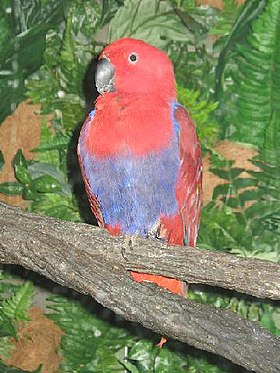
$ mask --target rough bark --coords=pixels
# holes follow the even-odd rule
[[[221,355],[246,368],[257,372],[276,373],[280,372],[280,339],[256,323],[244,319],[232,312],[215,308],[184,299],[152,284],[140,284],[133,281],[129,273],[128,269],[164,274],[181,279],[189,279],[193,282],[205,283],[238,290],[251,294],[279,299],[279,266],[273,264],[251,259],[245,260],[224,254],[214,253],[193,249],[171,248],[152,240],[138,239],[133,242],[133,250],[126,250],[125,239],[113,237],[102,230],[85,224],[76,224],[28,213],[0,203],[0,262],[21,265],[45,276],[60,284],[90,295],[103,305],[111,309],[128,320],[135,321],[158,333],[202,349]],[[252,283],[255,282],[261,283],[264,289]]]

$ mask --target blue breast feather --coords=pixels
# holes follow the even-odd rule
[[[83,128],[79,142],[81,161],[86,175],[89,181],[91,192],[97,197],[100,202],[103,216],[105,223],[114,226],[118,224],[123,234],[137,234],[146,236],[151,228],[156,224],[161,215],[172,216],[177,212],[178,208],[175,196],[175,187],[180,165],[178,139],[179,125],[174,119],[173,113],[171,113],[171,118],[174,124],[174,136],[170,141],[170,145],[163,150],[143,156],[139,157],[128,153],[117,156],[99,159],[87,153],[84,144],[84,140],[87,135],[87,127],[94,115],[94,111],[89,115],[89,119]],[[175,102],[172,107],[173,111],[177,106]]]

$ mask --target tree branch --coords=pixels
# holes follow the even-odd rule
[[[159,244],[157,240],[150,240],[146,243],[141,240],[136,239],[133,243],[133,250],[124,252],[127,263],[124,264],[126,269],[146,273],[159,274],[185,281],[189,283],[194,283],[205,284],[224,288],[255,296],[259,298],[267,298],[275,300],[280,300],[280,265],[267,261],[262,261],[254,258],[246,259],[229,254],[198,249],[177,247],[171,248],[163,244]]]
[[[174,247],[170,248],[154,240],[137,239],[133,246],[133,251],[125,251],[125,258],[122,254],[125,247],[123,237],[112,237],[103,230],[84,224],[75,224],[25,212],[0,203],[0,262],[8,264],[17,264],[41,274],[64,286],[70,287],[82,293],[91,295],[102,305],[111,309],[128,320],[139,322],[146,327],[158,333],[202,349],[221,355],[246,368],[257,372],[276,373],[280,372],[280,340],[258,324],[244,319],[232,312],[215,308],[184,299],[152,284],[140,284],[133,281],[127,269],[172,276],[182,280],[189,279],[193,282],[205,283],[243,291],[250,294],[279,299],[279,265],[252,259],[245,260],[229,255]],[[254,283],[261,283],[264,290]]]

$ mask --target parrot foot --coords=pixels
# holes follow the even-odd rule
[[[161,338],[160,342],[156,345],[157,347],[162,348],[163,346],[167,341],[168,340],[164,337],[161,337]]]
[[[127,260],[128,260],[126,253],[130,251],[131,252],[133,251],[133,247],[136,240],[136,238],[135,236],[125,235],[124,240],[124,245],[122,246],[121,253],[124,259]]]

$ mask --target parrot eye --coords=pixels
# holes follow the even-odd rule
[[[133,64],[137,62],[139,58],[137,53],[134,52],[130,54],[128,58],[129,60],[129,62],[133,63]]]

